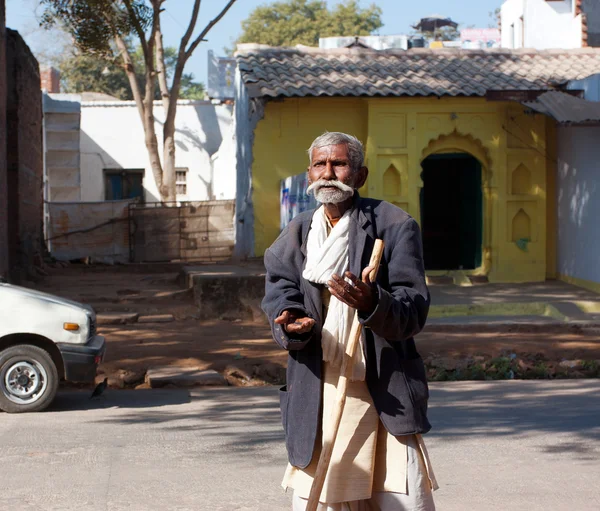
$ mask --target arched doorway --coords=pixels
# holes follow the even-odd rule
[[[422,161],[422,175],[423,187],[420,192],[421,222],[423,241],[425,266],[426,270],[471,270],[479,267],[482,262],[483,217],[482,170],[480,162],[468,153],[444,153],[430,155]]]

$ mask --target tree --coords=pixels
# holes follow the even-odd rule
[[[458,27],[446,26],[436,29],[435,34],[431,31],[413,31],[413,35],[414,34],[422,35],[425,39],[432,41],[438,39],[442,41],[453,41],[460,40],[460,30]]]
[[[113,96],[121,100],[134,100],[126,73],[119,61],[119,54],[115,53],[109,58],[93,55],[87,55],[77,51],[70,56],[65,58],[57,64],[61,74],[61,86],[65,92],[73,93],[88,92],[102,92]],[[183,73],[179,98],[185,99],[202,99],[204,95],[204,85],[194,81],[193,75]],[[128,50],[131,55],[136,71],[136,77],[143,90],[145,86],[145,75],[140,71],[144,68],[143,52],[140,45],[134,49],[128,40]],[[168,46],[165,50],[165,64],[168,81],[172,78],[177,60],[177,49]],[[159,87],[155,84],[154,98],[157,100],[161,99]]]
[[[255,8],[248,18],[242,22],[242,33],[235,43],[259,43],[274,46],[292,46],[298,44],[318,46],[319,37],[368,35],[382,26],[381,15],[382,9],[374,4],[363,10],[356,0],[350,0],[335,6],[332,10],[328,9],[326,2],[318,0],[291,0],[276,2]]]
[[[491,20],[492,21],[488,24],[488,28],[499,28],[501,13],[501,9],[502,8],[498,7],[492,11],[488,13]]]
[[[167,64],[161,25],[161,14],[166,0],[40,0],[45,7],[42,19],[43,26],[51,27],[56,24],[61,24],[71,36],[76,46],[84,55],[110,58],[116,50],[123,67],[144,128],[146,146],[154,178],[163,201],[174,201],[176,197],[175,178],[175,122],[177,102],[181,95],[182,87],[190,87],[191,76],[184,73],[185,65],[195,50],[214,26],[221,20],[236,0],[222,0],[224,4],[219,14],[212,20],[193,38],[200,12],[201,0],[194,0],[191,16],[188,26],[180,41],[170,86],[168,82]],[[165,113],[165,121],[163,126],[162,163],[155,127],[153,104],[157,83]],[[130,38],[139,42],[142,54],[142,63],[137,64],[128,42]]]

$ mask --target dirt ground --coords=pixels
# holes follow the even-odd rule
[[[169,323],[137,323],[125,325],[99,325],[99,332],[107,338],[107,355],[99,370],[99,376],[107,375],[115,382],[125,372],[135,373],[130,386],[139,384],[147,368],[168,365],[213,369],[222,372],[238,368],[238,384],[248,384],[245,378],[254,379],[254,384],[273,383],[283,380],[287,355],[271,338],[269,327],[266,323],[221,320],[203,321],[196,319],[198,311],[193,302],[191,292],[183,288],[176,269],[159,273],[134,272],[123,267],[72,267],[52,269],[50,275],[35,285],[37,289],[91,304],[98,312],[117,311],[145,314],[173,314],[176,320]],[[576,359],[600,362],[600,329],[585,329],[575,326],[534,326],[453,325],[428,327],[416,338],[419,351],[425,360],[443,358],[457,360],[473,357],[490,358],[513,354],[521,358],[536,358],[557,362]]]

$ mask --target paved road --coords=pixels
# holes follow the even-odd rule
[[[0,415],[0,509],[39,510],[159,510],[272,511],[289,509],[290,497],[278,487],[286,460],[279,421],[276,388],[248,389],[109,391],[103,402],[88,401],[87,393],[63,392],[51,411],[42,414]],[[432,384],[431,418],[436,430],[426,437],[441,489],[435,494],[439,511],[588,511],[600,509],[600,380],[558,381],[460,382]]]

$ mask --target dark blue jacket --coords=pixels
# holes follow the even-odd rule
[[[424,326],[428,312],[430,299],[425,280],[420,230],[416,221],[400,208],[384,201],[361,198],[356,193],[351,217],[349,239],[349,270],[358,277],[368,264],[375,239],[384,239],[385,250],[377,280],[378,299],[375,311],[368,317],[359,318],[365,327],[366,382],[382,423],[392,435],[426,433],[431,427],[427,418],[428,389],[424,364],[417,351],[413,338]],[[292,465],[303,468],[309,465],[320,426],[322,354],[320,336],[323,322],[321,286],[301,278],[306,258],[306,244],[314,210],[300,214],[292,220],[265,254],[266,291],[262,306],[271,324],[274,340],[288,351],[287,384],[280,392],[280,402],[289,460]],[[291,336],[273,320],[287,309],[298,309],[317,321],[311,333],[298,337]]]

